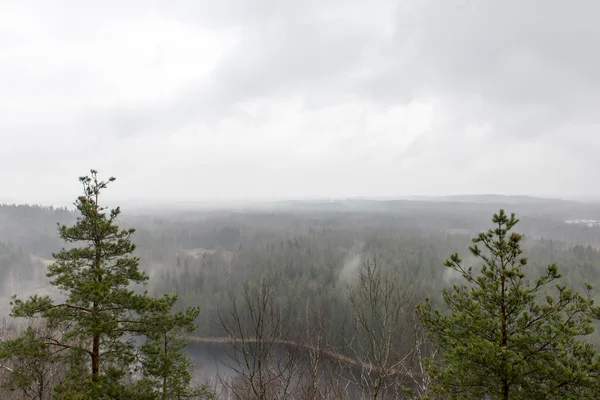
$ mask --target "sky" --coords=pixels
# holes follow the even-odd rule
[[[209,200],[356,197],[393,197],[487,193],[599,199],[600,143],[600,23],[600,2],[593,0],[217,0],[54,0],[0,0],[0,201],[64,205],[81,192],[77,179],[94,167],[102,177],[118,177],[106,195],[112,200],[156,202]]]

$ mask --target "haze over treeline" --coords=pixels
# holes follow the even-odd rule
[[[439,360],[446,350],[427,337],[414,309],[428,297],[433,307],[445,308],[441,290],[464,281],[463,274],[443,266],[446,259],[456,251],[478,272],[482,262],[467,250],[472,238],[489,228],[491,215],[504,208],[519,213],[518,231],[525,236],[521,246],[530,260],[524,270],[530,279],[542,276],[548,264],[558,264],[569,287],[586,292],[585,282],[596,283],[600,277],[600,204],[517,196],[463,196],[439,199],[391,200],[288,201],[208,208],[125,210],[118,224],[126,229],[134,226],[135,255],[140,258],[140,267],[150,278],[147,288],[152,297],[170,293],[180,296],[174,311],[195,305],[200,307],[185,351],[197,365],[193,379],[211,389],[216,396],[262,397],[245,391],[257,385],[268,391],[265,398],[353,398],[379,391],[381,396],[433,395],[432,389],[443,381],[428,381],[423,359]],[[0,270],[2,274],[2,312],[8,316],[10,295],[24,296],[46,294],[61,299],[58,291],[50,288],[46,270],[58,250],[75,246],[60,240],[55,223],[72,225],[80,214],[72,208],[1,204],[0,209]],[[281,370],[278,375],[255,382],[247,360],[260,360]],[[362,341],[374,333],[380,350],[364,348]],[[16,319],[14,329],[6,325],[4,337],[13,337],[22,326]],[[395,323],[382,331],[378,324],[394,315]],[[590,344],[600,345],[597,333],[590,333]],[[261,348],[256,341],[272,343],[273,349]],[[394,284],[387,289],[375,289],[384,282]],[[388,363],[379,358],[382,350],[389,356]],[[257,325],[257,314],[266,325]],[[378,302],[368,302],[380,295]],[[375,371],[384,371],[380,378]]]
[[[162,0],[144,1],[0,0],[0,317],[0,399],[75,400],[158,400],[196,398],[264,400],[393,399],[563,399],[600,398],[599,297],[593,286],[600,282],[600,186],[595,184],[600,166],[600,75],[598,1],[502,0],[317,0]]]

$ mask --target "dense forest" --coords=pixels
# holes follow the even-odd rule
[[[199,307],[192,329],[179,336],[188,344],[184,351],[196,364],[191,380],[204,388],[198,397],[263,399],[396,398],[405,397],[440,398],[568,398],[594,398],[600,385],[588,380],[600,371],[594,351],[600,341],[593,329],[595,293],[586,298],[587,285],[600,281],[600,227],[593,222],[600,217],[600,205],[522,197],[466,196],[440,199],[384,201],[354,200],[323,202],[286,202],[216,209],[126,210],[113,222],[126,231],[135,228],[131,236],[140,270],[148,276],[147,295],[160,298],[165,292],[179,296],[172,313]],[[56,227],[76,225],[82,209],[1,204],[0,209],[0,310],[4,316],[1,336],[6,344],[32,326],[31,319],[11,318],[11,296],[48,295],[51,299],[63,296],[46,275],[62,248],[65,254],[77,248],[77,241],[64,241]],[[460,353],[461,344],[443,335],[465,323],[469,315],[479,315],[470,326],[477,331],[479,322],[487,321],[494,330],[493,305],[486,304],[497,282],[511,281],[518,295],[505,299],[517,310],[514,315],[551,315],[571,336],[547,336],[559,342],[551,360],[530,355],[509,365],[520,373],[500,368],[493,371],[481,368],[488,376],[498,376],[498,386],[473,383],[481,377],[460,358],[486,352],[490,366],[503,353],[494,347],[472,347]],[[50,357],[35,364],[41,377],[14,382],[5,376],[4,398],[84,398],[53,390],[69,376],[65,368],[52,370]],[[554,388],[548,383],[557,377],[534,373],[531,380],[521,379],[531,362],[559,365],[571,379]],[[553,292],[552,307],[542,312],[531,303]],[[536,349],[536,339],[522,333],[519,340],[530,340],[525,347]],[[545,284],[528,292],[524,279]],[[489,253],[470,248],[477,237]],[[433,310],[441,310],[442,315],[464,315],[456,320],[440,318]],[[477,388],[465,390],[452,376]],[[516,213],[521,221],[514,221],[500,209]],[[584,337],[589,348],[573,342],[575,337]],[[514,327],[530,326],[516,317]],[[508,344],[505,328],[498,342]],[[156,398],[170,398],[159,387]],[[552,328],[550,320],[535,333]],[[126,398],[122,390],[108,398]],[[31,389],[41,381],[45,385],[40,391]],[[558,282],[574,290],[565,293]],[[5,361],[3,374],[13,369]],[[137,294],[143,286],[131,284]],[[489,238],[479,235],[491,228]],[[528,261],[520,264],[521,251]],[[557,265],[562,277],[549,266]],[[471,309],[476,302],[483,310]]]

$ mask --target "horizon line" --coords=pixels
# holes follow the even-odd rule
[[[497,194],[493,193],[475,194],[464,193],[466,194],[427,195],[383,196],[327,196],[283,197],[232,197],[193,199],[185,199],[181,200],[173,199],[110,199],[105,203],[116,204],[127,206],[148,207],[185,206],[196,205],[239,205],[244,203],[255,204],[263,204],[289,202],[318,202],[363,201],[451,201],[452,199],[472,197],[476,199],[488,197],[538,200],[586,203],[600,203],[600,196],[573,196],[569,198],[540,195],[516,194]],[[39,206],[59,208],[69,208],[73,206],[73,200],[67,202],[54,200],[37,202],[17,201],[13,199],[0,199],[0,205],[20,205]]]

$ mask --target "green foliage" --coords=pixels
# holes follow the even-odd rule
[[[125,335],[139,332],[140,325],[136,315],[151,305],[152,299],[144,294],[139,295],[129,288],[131,283],[145,283],[148,277],[138,269],[138,259],[131,256],[135,246],[130,239],[134,229],[122,230],[114,223],[120,212],[119,208],[114,209],[107,215],[104,207],[99,206],[99,193],[115,178],[110,178],[107,182],[98,180],[94,170],[90,176],[80,178],[83,188],[83,193],[74,204],[81,214],[74,226],[68,227],[64,225],[59,227],[60,237],[68,243],[82,244],[81,246],[63,250],[52,255],[56,260],[47,270],[52,285],[59,289],[66,297],[64,303],[56,304],[47,296],[43,297],[35,296],[26,301],[15,298],[12,315],[16,317],[43,317],[50,327],[65,330],[62,336],[45,338],[46,344],[82,354],[87,354],[91,367],[90,373],[93,381],[98,381],[102,369],[115,368],[126,370],[134,358],[134,346],[130,339],[121,340]]]
[[[177,293],[180,298],[173,308],[183,312],[185,306],[203,304],[197,321],[203,321],[194,333],[201,336],[224,336],[218,323],[218,309],[231,309],[232,303],[225,293],[242,291],[245,283],[255,281],[268,274],[273,278],[273,295],[286,309],[285,326],[305,320],[309,310],[317,310],[323,322],[323,342],[334,348],[344,348],[346,344],[342,331],[354,319],[344,292],[345,283],[355,275],[348,266],[355,257],[360,260],[376,254],[384,264],[398,266],[390,269],[390,275],[414,287],[416,297],[431,295],[432,308],[444,308],[441,293],[448,280],[463,279],[438,268],[449,253],[466,246],[473,234],[486,227],[494,206],[471,203],[391,202],[383,208],[356,208],[347,203],[321,208],[310,204],[305,211],[288,207],[249,211],[182,211],[156,212],[151,215],[127,215],[126,222],[118,218],[122,228],[136,227],[135,242],[140,268],[154,277],[147,287],[150,294]],[[584,293],[586,280],[596,283],[600,276],[600,227],[564,223],[565,218],[577,213],[570,204],[564,212],[554,206],[541,210],[539,206],[510,205],[524,216],[518,226],[529,239],[522,245],[529,258],[526,268],[527,278],[532,281],[547,273],[547,264],[568,266],[560,283]],[[3,288],[24,297],[31,291],[39,294],[48,281],[41,276],[46,270],[42,265],[61,244],[55,228],[56,221],[71,226],[81,212],[47,207],[0,205],[0,240],[7,245],[0,245],[0,277],[5,279]],[[128,316],[138,322],[123,323],[122,327],[136,331],[121,338],[137,337],[129,350],[137,358],[124,369],[116,359],[112,371],[108,358],[103,358],[100,376],[94,384],[90,370],[90,354],[68,350],[69,378],[60,389],[78,394],[94,385],[125,398],[148,396],[158,390],[157,377],[137,381],[142,373],[137,357],[142,358],[143,331],[151,328],[142,319],[153,313],[154,301],[149,301],[147,308],[136,306]],[[22,305],[22,314],[37,315],[58,305],[40,296]],[[594,219],[600,216],[599,206],[591,206],[580,215]],[[67,250],[86,247],[93,244],[72,241],[64,245]],[[74,336],[68,343],[89,350],[90,340],[78,342]],[[63,338],[61,330],[67,323],[61,323],[49,338]],[[600,345],[600,336],[597,331],[585,339]],[[535,296],[539,298],[554,284],[549,284]],[[429,353],[430,343],[425,341],[423,354]],[[244,319],[244,329],[250,329],[252,324]],[[0,297],[0,308],[9,305]],[[350,270],[349,279],[340,279]],[[556,297],[559,290],[550,288]]]
[[[484,262],[480,271],[476,273],[472,267],[465,267],[457,254],[453,254],[445,264],[448,268],[459,273],[467,283],[443,290],[443,298],[448,310],[447,314],[433,309],[428,299],[418,307],[417,312],[432,339],[442,352],[441,358],[429,360],[428,371],[434,379],[436,392],[458,399],[482,398],[486,394],[495,399],[599,398],[600,394],[598,379],[600,375],[600,362],[592,345],[580,339],[593,333],[592,316],[599,311],[590,296],[591,286],[587,285],[585,296],[559,283],[561,276],[556,265],[548,266],[546,272],[533,282],[525,279],[526,258],[522,256],[521,242],[523,235],[510,231],[518,222],[514,215],[508,216],[501,210],[492,217],[495,227],[473,239],[472,255]]]
[[[132,285],[145,285],[149,277],[138,268],[139,258],[132,256],[135,246],[131,239],[134,229],[120,229],[115,222],[121,211],[118,207],[109,211],[99,204],[99,194],[114,178],[104,181],[98,180],[96,171],[92,170],[90,176],[80,178],[84,194],[78,198],[75,205],[80,214],[73,226],[59,226],[60,237],[72,246],[52,255],[56,261],[49,267],[47,275],[65,298],[63,302],[57,303],[48,296],[33,296],[26,301],[13,297],[11,315],[15,317],[42,318],[52,332],[42,336],[37,343],[26,348],[30,351],[48,352],[61,349],[62,361],[69,367],[65,382],[55,389],[54,396],[63,399],[154,398],[152,393],[134,388],[146,383],[131,379],[137,369],[140,348],[135,340],[136,336],[148,335],[148,344],[142,347],[142,354],[149,354],[146,350],[157,337],[158,332],[164,332],[169,341],[175,343],[169,354],[176,362],[177,368],[165,368],[157,357],[147,359],[150,377],[158,369],[166,379],[177,380],[178,390],[184,391],[189,383],[189,364],[179,352],[184,345],[177,342],[178,328],[189,327],[197,313],[196,309],[173,315],[169,312],[177,297],[156,299],[132,289]],[[10,344],[18,346],[22,338]],[[26,349],[21,346],[14,349]]]
[[[165,295],[153,310],[144,316],[146,326],[151,327],[146,333],[146,341],[141,347],[141,352],[139,358],[142,373],[144,377],[144,383],[153,393],[157,393],[156,397],[161,400],[189,398],[195,397],[212,398],[210,392],[204,387],[191,387],[193,366],[191,360],[181,352],[190,342],[183,337],[196,329],[195,322],[200,310],[194,307],[175,314],[171,313],[171,309],[177,300],[177,296]]]

